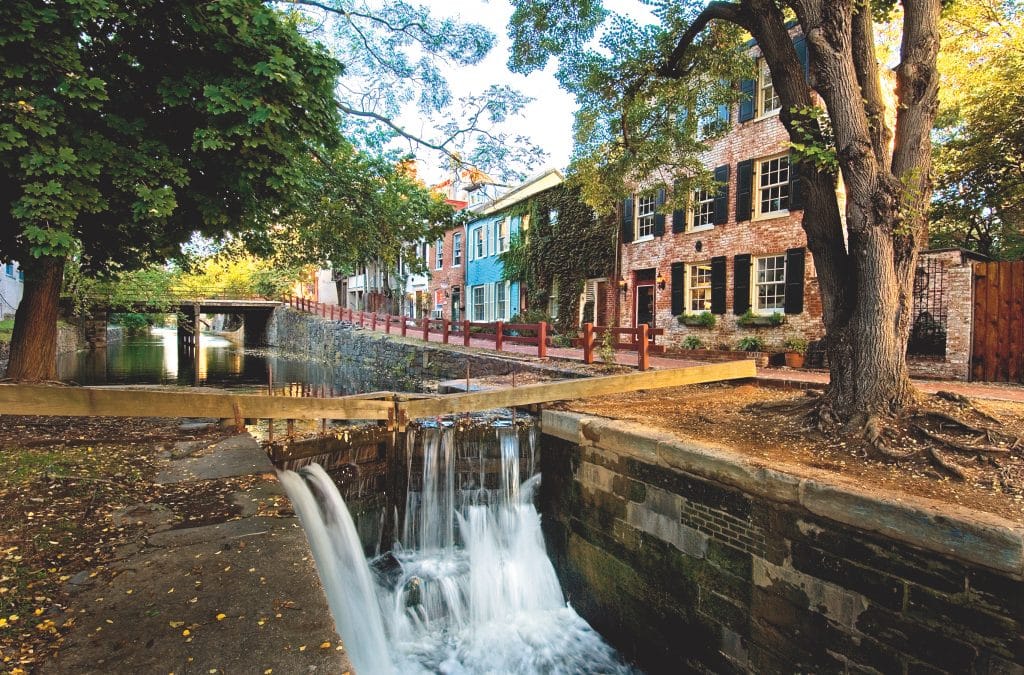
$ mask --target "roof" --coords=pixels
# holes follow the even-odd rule
[[[475,210],[481,216],[490,215],[523,201],[539,193],[561,184],[565,180],[563,175],[558,169],[548,169],[531,177],[515,188],[492,200],[481,205]]]

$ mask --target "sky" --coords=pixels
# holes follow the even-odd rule
[[[507,33],[507,26],[513,7],[505,0],[420,0],[438,17],[457,17],[486,26],[497,36],[496,44],[485,60],[473,67],[462,67],[446,72],[455,97],[482,92],[489,84],[509,84],[527,96],[535,99],[518,119],[511,120],[506,129],[531,137],[549,156],[544,166],[537,169],[555,168],[563,170],[568,163],[572,147],[572,130],[573,114],[576,107],[573,96],[560,89],[554,74],[554,64],[550,64],[544,72],[534,72],[527,76],[511,73],[506,66],[511,43]],[[430,167],[424,167],[425,171],[430,172]]]

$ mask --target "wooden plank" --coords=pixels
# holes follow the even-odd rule
[[[395,409],[392,401],[367,400],[351,397],[309,399],[305,398],[213,393],[155,391],[135,389],[68,387],[34,385],[0,384],[0,414],[133,417],[183,417],[299,419],[386,419]]]
[[[985,317],[985,300],[987,296],[987,263],[979,263],[974,266],[973,287],[972,291],[973,299],[970,377],[971,381],[981,381],[983,377],[983,347],[985,339],[986,326]]]
[[[1024,260],[1010,263],[1012,271],[1012,283],[1010,287],[1011,298],[1009,311],[1010,329],[1009,341],[1011,358],[1009,372],[1009,381],[1019,383],[1024,383]]]
[[[412,401],[402,406],[410,419],[477,411],[555,401],[577,399],[623,392],[672,387],[701,383],[755,377],[756,369],[754,360],[743,360],[664,370],[648,371],[639,373],[541,383],[499,390],[453,394],[442,397]]]
[[[983,353],[985,357],[985,381],[998,381],[999,372],[999,360],[998,355],[1000,350],[999,337],[999,324],[1001,280],[1001,266],[997,263],[990,263],[988,278],[989,283],[986,304],[986,309],[988,316],[988,324],[985,347]]]

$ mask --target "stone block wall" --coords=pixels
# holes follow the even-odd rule
[[[471,377],[493,376],[533,370],[563,377],[577,377],[577,373],[559,370],[547,364],[471,353],[462,350],[384,334],[282,307],[274,311],[267,328],[267,341],[270,346],[343,369],[345,379],[359,378],[358,387],[352,391],[369,391],[387,389],[413,392],[422,390],[424,381],[465,378],[468,364]]]
[[[684,441],[632,425],[547,409],[542,415],[541,470],[544,476],[540,496],[548,548],[570,602],[580,614],[648,672],[747,672],[1018,673],[1024,671],[1024,527],[986,514],[906,496],[881,495],[822,479],[805,478],[762,467],[725,450]]]

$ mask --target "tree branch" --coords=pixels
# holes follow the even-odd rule
[[[888,166],[890,162],[890,144],[892,132],[885,115],[885,105],[882,92],[877,59],[875,51],[873,22],[869,8],[865,6],[856,11],[852,21],[851,42],[854,65],[869,123],[869,129],[874,152],[881,166]]]
[[[680,38],[666,62],[659,66],[656,71],[661,77],[676,78],[680,77],[686,72],[682,65],[686,51],[690,48],[693,42],[712,20],[722,20],[737,24],[749,31],[750,27],[749,17],[740,4],[728,2],[713,1],[697,16]]]

